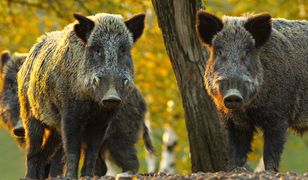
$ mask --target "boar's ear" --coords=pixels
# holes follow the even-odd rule
[[[85,43],[86,43],[89,36],[94,27],[95,23],[90,19],[80,14],[74,13],[74,17],[76,18],[79,23],[74,25],[74,30],[77,36]]]
[[[217,17],[204,11],[205,10],[199,10],[197,14],[197,17],[196,30],[199,37],[202,42],[208,45],[212,45],[212,40],[215,34],[216,35],[223,27],[223,22]]]
[[[142,35],[144,27],[145,14],[138,14],[126,21],[125,20],[125,24],[129,31],[132,33],[133,41],[136,42],[138,38]]]
[[[248,18],[248,20],[245,24],[244,26],[247,31],[252,35],[255,41],[255,47],[259,47],[263,45],[269,38],[271,33],[272,25],[271,21],[271,17],[269,14],[265,13],[262,14],[253,16]]]
[[[10,52],[8,51],[3,51],[1,54],[0,69],[2,70],[5,64],[9,61],[10,57]]]

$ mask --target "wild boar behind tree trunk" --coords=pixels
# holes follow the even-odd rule
[[[27,143],[27,166],[26,177],[36,179],[43,177],[44,165],[55,152],[63,142],[66,160],[66,177],[77,178],[81,146],[85,147],[85,159],[81,171],[81,176],[93,176],[95,162],[107,128],[114,116],[137,91],[133,83],[134,73],[133,64],[130,51],[133,44],[142,34],[144,26],[144,15],[140,14],[124,22],[120,15],[102,14],[86,17],[75,13],[76,22],[69,25],[62,30],[49,33],[39,39],[38,43],[33,46],[26,60],[18,74],[18,92],[20,103],[21,117],[25,128]]]
[[[18,100],[17,87],[17,74],[21,66],[25,60],[28,54],[20,53],[16,53],[10,54],[9,51],[4,51],[1,56],[1,91],[0,106],[2,111],[0,118],[1,122],[6,129],[10,132],[17,142],[20,148],[25,149],[25,141],[24,132],[25,132],[19,117],[20,113],[19,108],[20,108]],[[62,159],[63,153],[62,147],[53,157],[50,163],[45,166],[45,172],[44,178],[53,177],[57,177],[62,175],[63,171],[64,164]]]
[[[19,108],[20,108],[18,100],[17,89],[17,73],[20,67],[26,58],[26,54],[19,53],[15,53],[11,55],[9,51],[5,51],[1,54],[0,81],[0,108],[1,112],[0,113],[0,121],[3,127],[5,127],[14,137],[20,147],[24,147],[24,132],[22,127],[20,130],[21,124],[19,113]]]
[[[251,151],[251,143],[256,127],[260,127],[263,130],[265,143],[264,148],[264,156],[265,170],[271,170],[278,171],[279,163],[285,140],[288,127],[293,129],[300,133],[304,133],[308,128],[308,21],[294,21],[282,19],[272,19],[269,14],[263,14],[244,17],[231,17],[225,16],[222,21],[217,17],[201,10],[197,16],[197,31],[202,42],[207,46],[211,53],[206,69],[204,77],[204,81],[207,91],[214,101],[228,130],[230,149],[230,168],[244,165],[247,158],[247,153]]]

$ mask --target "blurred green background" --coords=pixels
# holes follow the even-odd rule
[[[94,14],[99,12],[114,13],[122,14],[124,18],[128,18],[137,13],[144,12],[147,14],[145,31],[144,34],[136,44],[133,50],[133,54],[136,70],[136,76],[135,81],[146,98],[149,108],[154,144],[158,152],[158,160],[160,159],[160,155],[162,144],[162,135],[164,131],[164,127],[173,126],[179,138],[178,143],[175,150],[176,154],[176,169],[178,173],[186,174],[190,172],[189,146],[180,96],[170,62],[166,53],[161,33],[158,27],[156,18],[150,0],[98,0],[94,1],[86,0],[69,0],[65,1],[57,0],[0,0],[0,51],[7,49],[20,52],[28,52],[31,47],[39,36],[49,31],[60,30],[67,24],[73,21],[72,13],[77,12],[87,15]],[[246,12],[252,12],[257,13],[264,12],[268,12],[274,17],[279,17],[291,19],[307,19],[308,15],[308,0],[247,0],[243,1],[239,0],[210,0],[203,1],[207,11],[215,14],[221,16],[225,14],[238,16]],[[25,160],[23,150],[17,148],[16,144],[4,129],[0,129],[0,180],[13,179],[17,179],[23,177],[25,169]],[[308,172],[308,136],[307,134],[302,138],[291,133],[288,139],[281,163],[281,171],[294,171],[300,173]],[[254,166],[258,163],[263,147],[262,134],[257,134],[253,146],[254,152],[249,155],[249,162]],[[138,149],[141,165],[140,172],[146,172],[145,161],[145,154],[142,142],[138,143]],[[174,101],[175,105],[172,110],[167,111],[167,102],[171,100]]]

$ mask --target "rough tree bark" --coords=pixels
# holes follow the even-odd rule
[[[205,171],[213,171],[226,170],[227,166],[226,137],[219,122],[216,110],[210,98],[204,89],[203,80],[204,68],[209,55],[205,49],[201,44],[196,34],[195,27],[197,9],[201,9],[201,0],[151,0],[157,15],[159,25],[163,35],[165,46],[171,62],[182,97],[183,105],[185,111],[186,121],[186,125],[188,132],[190,147],[192,167],[192,172]]]

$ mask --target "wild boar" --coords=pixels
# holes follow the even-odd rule
[[[17,74],[20,68],[27,56],[27,53],[16,53],[16,52],[12,54],[8,51],[4,51],[1,55],[1,76],[0,74],[1,80],[1,91],[0,106],[2,111],[0,118],[3,125],[12,135],[18,144],[22,149],[25,149],[25,133],[23,125],[19,117],[20,114],[17,90]],[[63,152],[62,147],[53,157],[50,163],[45,166],[45,173],[44,178],[62,176],[64,164],[63,159]]]
[[[210,52],[210,57],[207,63],[204,78],[204,84],[208,93],[214,101],[218,109],[228,131],[228,136],[230,152],[230,168],[242,166],[246,163],[247,153],[251,151],[251,142],[257,126],[263,130],[264,138],[264,156],[265,170],[271,170],[278,171],[280,158],[286,138],[287,130],[289,127],[295,130],[301,134],[308,129],[308,52],[308,22],[306,21],[279,19],[272,18],[270,14],[265,13],[261,14],[236,17],[225,16],[223,20],[200,9],[197,15],[197,24],[196,28],[202,43],[206,45]]]
[[[19,105],[17,91],[17,73],[20,67],[26,58],[26,54],[19,53],[15,53],[11,55],[9,51],[4,51],[1,53],[0,68],[0,79],[1,77],[0,84],[0,108],[1,112],[0,117],[0,121],[3,127],[7,129],[13,136],[18,143],[19,147],[24,147],[24,131],[19,116]]]
[[[131,50],[133,43],[143,34],[145,14],[137,15],[126,21],[119,15],[101,13],[88,17],[78,14],[73,14],[77,21],[67,26],[61,31],[55,31],[42,36],[30,51],[18,74],[18,90],[21,118],[25,127],[27,143],[27,178],[42,178],[44,165],[61,145],[63,143],[66,160],[66,177],[77,178],[81,147],[84,147],[85,159],[81,171],[81,176],[93,176],[95,162],[111,120],[121,108],[125,107],[126,102],[140,101],[129,99],[137,96],[138,90],[133,83],[134,75],[133,62],[131,56]]]

